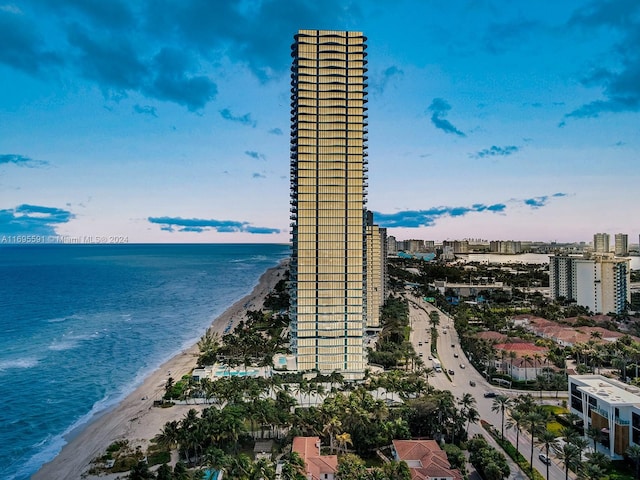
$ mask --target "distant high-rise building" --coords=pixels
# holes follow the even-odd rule
[[[615,244],[614,251],[616,256],[627,256],[629,252],[628,243],[628,235],[626,234],[619,233],[614,235],[614,240]]]
[[[522,252],[522,245],[520,241],[490,241],[490,251],[495,253],[508,254],[518,254]]]
[[[339,371],[347,378],[363,378],[366,361],[363,335],[366,324],[365,206],[367,169],[366,38],[361,32],[300,30],[292,47],[291,111],[292,115],[291,144],[291,173],[292,250],[291,269],[291,346],[300,371],[317,370],[324,374]]]
[[[443,248],[447,247],[451,247],[454,254],[464,254],[469,252],[469,243],[466,239],[462,241],[457,240],[453,241],[443,241],[442,244]]]
[[[396,255],[398,252],[398,246],[397,241],[395,236],[388,235],[387,240],[387,254],[390,255]]]
[[[379,329],[381,325],[380,320],[382,307],[386,298],[386,267],[386,229],[381,228],[373,223],[373,216],[368,212],[367,220],[366,235],[367,242],[366,247],[366,307],[366,327],[369,329]]]
[[[630,300],[630,263],[628,259],[614,258],[610,255],[597,255],[590,257],[575,257],[564,255],[556,255],[550,256],[549,276],[551,298],[556,299],[562,297],[568,300],[575,300],[577,304],[588,308],[594,313],[601,313],[606,314],[611,312],[619,314],[625,311]]]
[[[609,251],[610,238],[609,234],[605,233],[595,233],[593,242],[594,252],[599,253],[608,253]]]

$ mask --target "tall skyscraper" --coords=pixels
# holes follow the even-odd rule
[[[551,298],[556,299],[562,297],[568,300],[575,300],[577,304],[588,308],[594,313],[614,313],[619,314],[625,311],[630,301],[630,260],[615,258],[610,255],[597,255],[590,257],[575,257],[564,255],[556,255],[550,256],[549,276]]]
[[[608,253],[609,251],[610,238],[609,234],[605,233],[595,233],[593,242],[594,252],[599,253]]]
[[[614,240],[615,244],[614,251],[616,256],[628,256],[629,251],[628,246],[628,235],[626,234],[619,233],[615,235]]]
[[[367,212],[366,237],[366,297],[367,301],[366,308],[366,328],[375,331],[380,329],[381,325],[381,310],[386,298],[386,261],[387,253],[386,242],[386,229],[374,224],[372,212]]]
[[[291,346],[300,371],[317,370],[323,373],[339,371],[347,378],[357,379],[363,376],[366,360],[363,338],[366,321],[365,209],[367,160],[366,37],[360,32],[299,30],[292,47],[291,115],[291,216],[292,220],[291,297]]]

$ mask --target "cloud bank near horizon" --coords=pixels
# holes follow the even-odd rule
[[[23,204],[11,209],[4,209],[0,210],[0,235],[15,236],[57,236],[55,228],[72,220],[76,216],[71,212],[60,208]]]
[[[381,227],[386,228],[414,228],[435,226],[437,220],[446,217],[461,217],[471,213],[481,213],[485,212],[497,214],[504,214],[507,208],[507,203],[499,203],[488,205],[478,203],[470,206],[458,206],[454,207],[448,206],[435,207],[424,210],[413,210],[401,211],[389,214],[378,212],[374,212],[374,222]],[[565,193],[555,193],[555,194],[529,198],[522,200],[510,200],[510,203],[520,204],[534,209],[538,209],[547,205],[551,199],[569,196]]]
[[[160,225],[161,230],[169,232],[190,232],[201,233],[209,231],[214,231],[220,233],[239,233],[262,234],[276,234],[281,233],[280,229],[265,227],[257,227],[252,225],[248,222],[241,221],[225,220],[207,219],[172,217],[149,217],[147,220],[151,223]]]

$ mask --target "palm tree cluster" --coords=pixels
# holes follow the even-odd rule
[[[282,330],[288,326],[289,320],[286,312],[289,302],[289,296],[286,290],[286,282],[284,278],[278,282],[272,291],[266,297],[264,303],[264,310],[246,310],[246,316],[232,332],[225,334],[222,338],[215,332],[208,330],[198,343],[200,354],[197,362],[199,366],[213,365],[222,358],[227,365],[257,365],[261,366],[272,365],[272,358],[277,353],[289,353],[286,347],[287,339],[282,336]]]
[[[387,369],[403,366],[415,365],[421,362],[409,339],[410,330],[409,321],[409,308],[406,298],[391,296],[386,301],[381,312],[381,322],[382,328],[375,349],[369,349],[368,354],[369,363],[379,365]]]
[[[394,461],[384,464],[380,467],[367,468],[363,460],[356,455],[350,454],[346,454],[340,457],[337,475],[339,479],[358,480],[411,480],[411,473],[406,462],[403,461],[399,462]]]
[[[565,420],[568,426],[563,428],[560,434],[561,440],[556,433],[548,429],[547,425],[550,420],[550,414],[543,406],[536,404],[532,395],[526,394],[509,401],[494,402],[494,406],[498,412],[498,406],[506,403],[509,417],[506,423],[507,429],[516,429],[516,449],[519,449],[519,436],[521,431],[527,431],[531,437],[530,464],[533,471],[534,445],[540,446],[548,458],[553,450],[563,462],[565,471],[565,479],[568,480],[570,470],[577,473],[578,479],[583,480],[604,480],[608,478],[606,474],[610,461],[607,456],[597,451],[596,447],[601,435],[600,429],[590,428],[584,433],[592,439],[594,448],[591,452],[585,453],[589,443],[582,435],[581,429],[576,426],[580,418],[573,414],[567,415]],[[546,478],[549,479],[549,465],[546,464]],[[637,456],[640,460],[640,448]]]
[[[433,438],[439,441],[443,440],[452,443],[458,443],[466,439],[469,424],[478,422],[479,414],[475,407],[475,399],[470,394],[466,394],[458,403],[450,391],[431,390],[424,395],[405,401],[404,414],[413,437]]]
[[[637,382],[639,377],[640,355],[640,342],[636,341],[629,335],[624,335],[620,337],[614,342],[601,341],[601,336],[598,332],[594,332],[591,339],[583,343],[577,343],[572,347],[572,351],[577,363],[577,369],[579,373],[585,373],[589,372],[600,373],[603,368],[613,368],[618,370],[620,378],[624,380],[631,376]]]
[[[470,453],[470,461],[485,480],[502,480],[507,478],[511,472],[505,456],[493,447],[489,445],[485,438],[479,435],[477,435],[466,444]]]

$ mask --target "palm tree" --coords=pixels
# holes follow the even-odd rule
[[[283,465],[281,479],[284,480],[306,480],[305,470],[305,466],[304,462],[300,456],[297,452],[291,452],[285,460]]]
[[[512,408],[509,413],[510,417],[506,425],[507,429],[515,428],[516,432],[516,451],[520,450],[519,449],[519,435],[522,423],[525,417],[525,416],[522,412],[515,408]]]
[[[252,470],[252,463],[249,457],[245,453],[240,453],[240,454],[227,457],[227,462],[225,466],[225,477],[228,476],[232,478],[243,479],[248,479],[250,474]]]
[[[576,465],[578,465],[581,458],[581,452],[580,447],[572,443],[566,442],[559,453],[559,457],[563,460],[565,468],[565,480],[569,480],[569,468],[575,469]]]
[[[326,433],[329,437],[330,447],[330,451],[332,455],[335,450],[335,440],[337,433],[342,427],[342,423],[337,416],[332,416],[323,427],[323,433]]]
[[[494,412],[500,412],[501,416],[501,440],[504,441],[504,418],[506,410],[511,407],[512,403],[512,399],[504,395],[498,395],[494,400],[491,409]]]
[[[525,377],[525,383],[529,382],[528,381],[528,373],[527,364],[531,366],[531,363],[532,357],[528,355],[524,355],[522,358],[522,364],[524,369]]]
[[[517,354],[515,350],[511,350],[509,351],[510,365],[510,371],[509,373],[512,379],[513,379],[513,363],[516,358],[517,358]]]
[[[274,480],[276,474],[275,469],[272,463],[265,458],[260,458],[253,463],[249,477],[249,480]]]
[[[537,406],[530,412],[526,416],[526,422],[530,429],[531,438],[530,461],[530,466],[532,472],[533,470],[533,460],[535,437],[540,428],[540,424],[546,424],[547,418],[546,412]]]
[[[342,454],[347,453],[347,445],[352,445],[351,435],[349,433],[345,432],[344,433],[336,435],[336,439],[338,443],[338,451],[344,453]]]
[[[161,447],[171,450],[177,446],[179,426],[177,421],[171,421],[166,423],[159,434],[154,437],[154,441]]]
[[[558,445],[556,435],[551,431],[545,428],[538,436],[538,440],[539,444],[545,449],[545,454],[549,460],[549,453],[550,448]],[[549,461],[546,461],[546,479],[549,480]]]
[[[466,417],[467,423],[465,431],[468,433],[469,423],[476,423],[479,419],[479,413],[475,407],[476,403],[475,397],[471,394],[467,392],[463,396],[458,402],[461,407],[461,412],[464,417]]]
[[[602,431],[598,428],[591,425],[587,428],[586,433],[587,437],[589,437],[593,442],[593,451],[597,453],[597,443],[601,441],[604,437]]]
[[[628,447],[625,453],[634,462],[635,468],[635,476],[636,480],[640,479],[640,445],[635,444]]]

